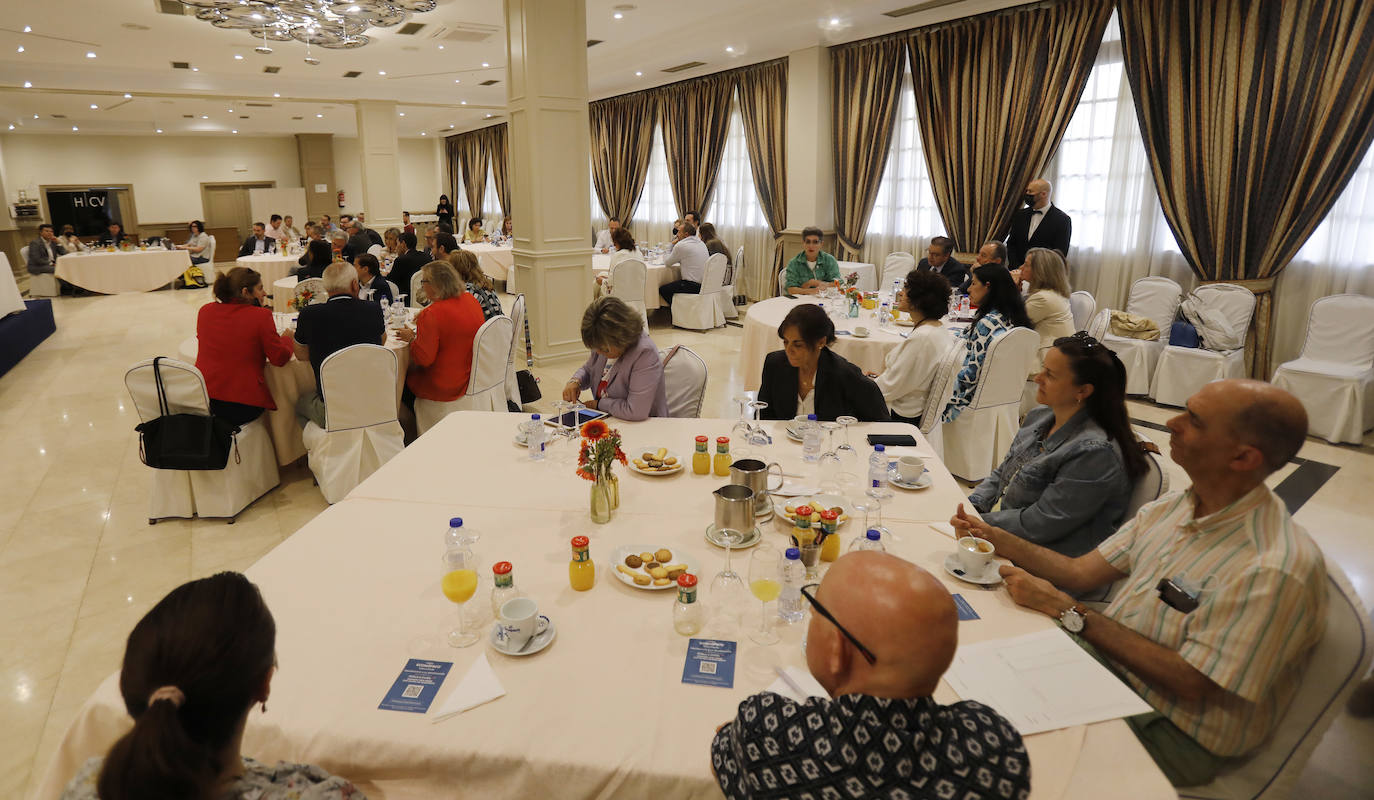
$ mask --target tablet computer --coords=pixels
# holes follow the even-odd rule
[[[593,409],[582,409],[575,412],[567,412],[558,417],[551,416],[545,419],[545,424],[550,426],[563,428],[578,427],[589,421],[608,416],[605,412]]]

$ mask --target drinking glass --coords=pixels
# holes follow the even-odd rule
[[[749,453],[747,447],[752,429],[752,424],[749,407],[751,399],[747,394],[741,393],[733,398],[739,408],[739,418],[731,429],[731,440],[735,444],[734,453],[737,459],[746,457]]]
[[[750,639],[759,645],[771,645],[779,642],[779,636],[771,627],[770,616],[767,612],[767,604],[777,599],[781,592],[781,576],[777,550],[771,545],[761,543],[752,550],[750,558],[749,579],[750,592],[761,602],[761,620],[760,627],[748,635]]]
[[[826,443],[825,450],[819,458],[818,463],[818,474],[820,487],[823,492],[842,493],[843,487],[843,481],[842,477],[843,465],[836,451],[834,434],[840,427],[838,422],[824,421],[819,424],[826,437]]]
[[[889,538],[896,543],[902,539],[884,526],[882,516],[882,506],[885,499],[892,497],[894,493],[884,486],[868,488],[865,493],[872,500],[872,507],[877,513],[877,519],[876,524],[870,527],[879,531],[883,538]],[[867,522],[867,513],[865,513],[865,522],[864,531],[871,529]]]
[[[840,460],[842,467],[842,480],[846,483],[856,482],[858,474],[857,469],[860,462],[859,452],[850,443],[849,427],[858,422],[857,417],[850,415],[841,415],[836,418],[836,422],[843,428],[843,442],[834,448],[835,453]]]
[[[447,640],[450,646],[457,648],[470,646],[478,641],[479,636],[466,611],[468,604],[476,592],[478,581],[476,569],[476,561],[471,550],[463,549],[451,549],[444,554],[441,578],[441,590],[445,597],[451,602],[457,605],[457,625],[447,632]]]
[[[771,437],[761,425],[759,419],[759,412],[768,407],[768,403],[764,401],[750,400],[748,406],[753,422],[752,429],[747,436],[748,444],[752,447],[762,447],[773,444]]]
[[[742,599],[746,591],[743,580],[732,568],[731,557],[733,547],[742,540],[742,533],[729,529],[722,529],[717,531],[725,545],[726,556],[724,569],[716,574],[711,581],[709,599],[713,607],[713,614],[723,617],[738,618]]]

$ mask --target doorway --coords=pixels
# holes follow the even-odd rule
[[[275,188],[275,182],[249,182],[245,183],[202,183],[201,187],[206,229],[216,240],[216,262],[233,261],[242,241],[250,235],[252,223],[248,189]]]

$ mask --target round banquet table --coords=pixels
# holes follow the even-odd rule
[[[294,357],[280,368],[266,363],[264,370],[265,382],[278,409],[266,411],[267,422],[278,464],[283,465],[290,464],[306,454],[302,430],[295,413],[295,405],[300,395],[317,390],[313,369],[308,361],[302,362]],[[398,407],[410,358],[409,345],[396,337],[394,330],[389,329],[385,345],[397,354],[397,376],[396,395]],[[183,341],[179,348],[182,358],[189,363],[195,364],[198,348],[198,339],[194,336]],[[292,313],[273,313],[278,332],[294,326],[296,314]]]
[[[235,265],[250,268],[259,272],[265,285],[274,285],[276,281],[289,276],[291,272],[297,268],[299,256],[293,255],[264,254],[236,258]],[[221,265],[215,268],[219,271],[227,271],[226,265]]]
[[[484,273],[494,280],[507,282],[507,291],[514,293],[513,246],[507,245],[498,246],[486,243],[460,243],[460,247],[475,254]]]
[[[733,687],[690,686],[681,680],[689,640],[672,629],[673,592],[642,591],[619,582],[609,564],[614,547],[667,546],[706,582],[724,566],[724,551],[704,542],[703,531],[712,518],[712,491],[725,479],[689,473],[650,478],[619,469],[621,507],[609,524],[588,522],[588,484],[573,475],[574,444],[556,441],[543,462],[533,462],[511,440],[518,419],[510,414],[465,411],[452,414],[245,572],[259,587],[277,622],[280,669],[274,678],[271,713],[250,712],[243,751],[269,763],[278,759],[312,763],[348,778],[370,796],[402,800],[450,796],[457,780],[467,797],[719,798],[710,767],[709,747],[715,727],[733,718],[741,699],[774,683],[779,666],[806,669],[801,640],[806,624],[779,625],[780,644],[759,647],[737,626],[711,619],[700,636],[738,642]],[[1015,606],[1001,586],[989,591],[959,581],[939,568],[955,542],[929,523],[945,519],[964,494],[912,425],[880,423],[853,426],[854,443],[870,432],[913,434],[927,459],[934,484],[926,490],[900,493],[886,504],[892,552],[928,569],[972,606],[982,619],[960,624],[961,644],[1054,629],[1053,619]],[[449,648],[437,635],[455,614],[439,590],[440,533],[456,513],[482,535],[473,549],[483,567],[474,607],[490,620],[490,563],[511,560],[517,585],[556,625],[556,637],[546,651],[527,657],[505,657],[482,642],[465,649]],[[1026,736],[1033,777],[1032,799],[1172,800],[1176,794],[1121,719]],[[118,692],[118,673],[109,676],[80,710],[48,770],[36,797],[53,800],[86,757],[101,754],[131,725]],[[428,713],[399,713],[377,709],[399,672],[412,657],[453,664]],[[631,453],[658,445],[689,453],[694,434],[729,435],[733,419],[655,419],[617,424]],[[437,713],[478,658],[486,658],[505,695],[442,720]],[[596,574],[593,589],[577,593],[568,586],[569,538],[588,534]],[[764,423],[774,436],[762,455],[808,482],[816,476],[776,423]],[[787,541],[782,524],[767,520],[760,534],[775,547]],[[943,704],[958,697],[944,680],[933,695]],[[735,571],[748,571],[749,551],[734,553]],[[758,625],[760,608],[745,606],[744,624]],[[846,545],[860,526],[853,520],[839,530]]]
[[[273,310],[277,313],[288,313],[292,311],[289,304],[294,297],[295,287],[299,281],[295,276],[287,276],[271,282],[272,289],[271,293]]]
[[[189,252],[182,250],[152,249],[114,252],[90,251],[59,256],[56,265],[56,277],[90,291],[105,294],[132,293],[154,291],[172,282],[191,266]]]
[[[677,266],[667,267],[660,263],[652,263],[646,262],[646,273],[644,299],[646,310],[656,309],[663,305],[659,290],[661,286],[679,279],[680,271]],[[608,275],[610,268],[610,254],[593,253],[592,258],[593,275]]]

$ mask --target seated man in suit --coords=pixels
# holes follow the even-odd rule
[[[57,257],[67,254],[66,250],[55,235],[53,225],[45,223],[39,226],[39,237],[33,240],[28,244],[26,268],[30,274],[54,274]]]
[[[1327,601],[1326,572],[1321,551],[1264,481],[1299,452],[1307,431],[1307,412],[1294,396],[1270,383],[1230,379],[1209,383],[1188,399],[1185,411],[1169,420],[1171,458],[1188,473],[1192,486],[1146,505],[1111,537],[1084,555],[1071,558],[965,515],[961,506],[951,522],[958,531],[987,539],[1017,566],[1000,567],[1010,595],[1016,603],[1056,619],[1103,663],[1117,673],[1156,710],[1125,720],[1174,786],[1191,786],[1211,782],[1226,759],[1244,756],[1264,742],[1280,720],[1301,683],[1311,651],[1324,635]],[[1120,581],[1118,594],[1100,614],[1081,605],[1068,592],[1079,594]]]
[[[936,271],[945,277],[954,290],[964,289],[969,280],[968,266],[952,257],[953,242],[949,237],[939,236],[932,239],[925,258],[921,259],[917,265],[917,271]]]
[[[992,240],[987,242],[981,247],[976,255],[973,268],[991,264],[998,264],[1006,268],[1008,253],[1007,246],[999,241]]]
[[[120,223],[111,221],[107,227],[107,232],[101,236],[97,243],[100,246],[112,246],[118,248],[130,238],[125,233]]]
[[[943,705],[932,696],[956,652],[959,622],[954,600],[939,580],[920,567],[887,552],[852,552],[836,560],[817,587],[805,587],[802,595],[813,609],[804,651],[808,670],[828,695],[799,701],[765,691],[741,701],[736,718],[718,729],[711,746],[711,766],[724,796],[733,800],[770,797],[864,798],[979,798],[983,800],[1024,800],[1030,793],[1030,760],[1019,732],[994,710],[972,699]]]
[[[266,235],[266,226],[261,222],[255,222],[253,226],[253,235],[243,241],[237,256],[242,257],[256,255],[274,253],[276,249],[276,240]]]
[[[326,303],[310,305],[300,310],[295,337],[296,358],[302,361],[309,360],[315,375],[316,391],[302,394],[296,404],[297,416],[303,427],[310,420],[322,427],[326,424],[325,402],[320,381],[320,367],[327,357],[337,351],[356,344],[383,344],[385,340],[385,327],[379,304],[358,300],[359,286],[358,275],[353,266],[343,262],[335,262],[325,269],[323,276],[324,285],[329,297]]]
[[[1025,255],[1030,248],[1039,247],[1057,250],[1067,259],[1072,229],[1071,219],[1067,214],[1050,203],[1051,184],[1041,178],[1027,184],[1023,201],[1027,207],[1014,213],[1007,241],[1008,257],[1006,265],[1009,269],[1015,269],[1024,262]]]
[[[395,283],[402,294],[409,295],[411,291],[412,276],[422,269],[424,265],[434,260],[424,252],[416,249],[417,245],[417,236],[412,232],[404,232],[398,238],[398,254],[387,277],[391,282]]]
[[[367,300],[379,304],[384,298],[389,304],[394,301],[387,279],[380,274],[380,266],[377,258],[369,253],[364,253],[355,257],[354,264],[360,289],[359,297],[364,290],[372,290]]]
[[[342,254],[343,259],[352,263],[358,254],[366,253],[373,244],[370,238],[366,235],[364,226],[355,220],[351,220],[346,227],[348,235]]]

